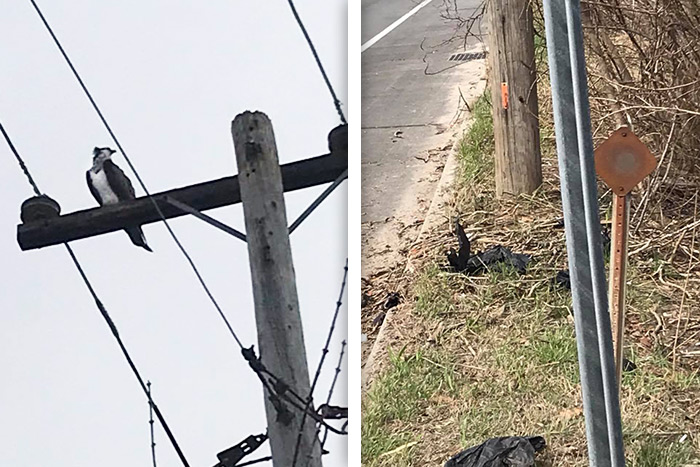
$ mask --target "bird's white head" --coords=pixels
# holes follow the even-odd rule
[[[101,166],[105,161],[110,159],[111,157],[116,151],[111,149],[107,147],[101,148],[95,147],[93,150],[93,164],[96,166]]]

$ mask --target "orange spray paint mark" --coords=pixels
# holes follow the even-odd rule
[[[502,82],[501,87],[502,107],[504,110],[508,108],[508,85],[506,82]]]

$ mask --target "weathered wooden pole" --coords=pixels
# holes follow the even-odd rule
[[[310,383],[290,245],[283,189],[274,134],[269,118],[262,112],[243,112],[232,121],[232,133],[239,175],[240,190],[244,213],[253,291],[258,338],[261,360],[270,371],[290,386],[297,394],[306,395],[310,393]],[[291,467],[302,413],[290,406],[291,419],[279,416],[266,391],[265,405],[274,467]],[[300,467],[321,467],[320,444],[316,441],[315,424],[307,422],[304,427],[296,465]]]
[[[490,0],[488,5],[489,43],[488,61],[490,69],[495,145],[495,181],[497,197],[532,192],[542,184],[542,177],[538,117],[538,108],[533,30],[533,16],[529,0]]]

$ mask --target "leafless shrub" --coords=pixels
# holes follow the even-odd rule
[[[694,0],[582,0],[582,12],[588,59],[589,90],[592,116],[596,138],[604,138],[621,123],[631,125],[635,133],[641,137],[658,159],[658,170],[645,182],[646,188],[635,212],[632,225],[636,231],[650,211],[665,219],[692,214],[692,199],[699,185],[700,126],[700,4]]]

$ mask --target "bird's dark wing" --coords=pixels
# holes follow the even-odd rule
[[[108,182],[117,196],[120,200],[135,199],[135,192],[132,184],[123,171],[115,164],[110,160],[104,161],[103,169],[105,172]]]
[[[101,206],[103,203],[98,191],[95,189],[91,182],[90,177],[90,172],[89,169],[86,173],[86,179],[88,186],[89,189],[94,198],[95,198]]]

